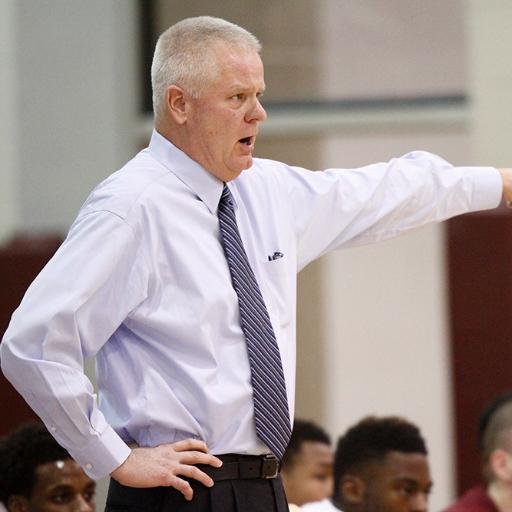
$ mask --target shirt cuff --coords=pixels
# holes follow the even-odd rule
[[[461,168],[467,173],[466,175],[471,178],[474,185],[470,206],[472,211],[476,211],[492,209],[498,207],[501,201],[503,193],[503,181],[500,173],[496,168],[490,167],[465,167]]]
[[[119,436],[113,429],[109,426],[102,434],[95,438],[79,451],[69,450],[71,455],[82,467],[88,476],[94,480],[98,480],[107,476],[124,462],[128,457],[131,452],[130,448]]]

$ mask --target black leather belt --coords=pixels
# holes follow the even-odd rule
[[[257,478],[270,479],[278,477],[280,467],[279,460],[273,455],[261,455],[259,456],[251,455],[226,454],[228,455],[215,455],[224,462],[220,468],[215,468],[208,465],[198,465],[198,468],[207,474],[215,481],[234,479],[255,479]]]

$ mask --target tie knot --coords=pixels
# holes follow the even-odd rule
[[[233,201],[231,193],[226,183],[223,188],[223,189],[219,203],[219,205],[224,205],[228,207],[232,210],[233,208]]]

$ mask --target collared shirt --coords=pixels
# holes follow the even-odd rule
[[[94,189],[80,211],[64,243],[30,287],[13,317],[1,347],[2,370],[58,439],[93,479],[103,477],[121,464],[129,454],[128,442],[148,447],[192,437],[204,440],[213,454],[268,452],[255,433],[248,356],[239,321],[238,303],[221,243],[216,212],[223,184],[159,134],[154,132],[149,147]],[[241,237],[262,292],[275,332],[283,363],[291,417],[294,410],[296,273],[309,262],[332,249],[382,240],[416,226],[469,211],[497,207],[502,193],[501,177],[494,168],[455,168],[440,158],[424,152],[414,152],[394,160],[357,169],[313,172],[269,160],[255,159],[252,167],[230,183]],[[84,361],[96,355],[98,396],[83,372]]]
[[[340,512],[341,510],[334,505],[330,499],[325,499],[321,501],[308,503],[302,506],[301,509],[304,512]]]

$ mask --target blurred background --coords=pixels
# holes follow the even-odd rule
[[[0,335],[29,283],[55,250],[91,188],[147,144],[151,131],[149,64],[157,34],[183,17],[206,14],[224,17],[251,30],[262,41],[267,87],[264,103],[269,115],[257,145],[257,154],[312,169],[357,167],[419,149],[435,152],[457,165],[512,166],[512,69],[510,65],[512,4],[509,0],[146,0],[0,0]],[[479,464],[474,445],[476,419],[484,403],[499,392],[512,388],[512,278],[512,219],[506,209],[463,217],[442,225],[429,226],[386,243],[334,253],[307,267],[299,276],[297,415],[323,424],[335,438],[349,425],[368,413],[404,415],[420,426],[428,442],[434,485],[431,510],[439,510],[478,479]],[[0,375],[0,436],[30,416],[29,410]],[[104,482],[97,500],[102,510]]]

